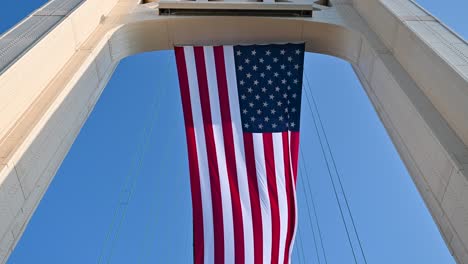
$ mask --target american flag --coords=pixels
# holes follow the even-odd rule
[[[194,263],[289,263],[291,255],[297,222],[296,189],[301,99],[304,52],[304,44],[246,45],[229,46],[175,47],[176,58],[184,116],[188,150],[193,211],[194,251]]]

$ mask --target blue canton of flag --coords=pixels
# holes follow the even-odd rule
[[[304,53],[304,44],[295,44],[277,45],[274,44],[270,45],[264,45],[234,46],[235,62],[238,86],[240,107],[243,131],[257,133],[291,131],[299,131],[300,121],[301,94]]]

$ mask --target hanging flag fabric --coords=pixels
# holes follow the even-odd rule
[[[193,213],[194,263],[289,263],[296,229],[297,214],[296,199],[296,189],[302,81],[304,54],[304,44],[274,44],[270,45],[183,47],[175,47],[176,60],[179,78],[188,147]]]

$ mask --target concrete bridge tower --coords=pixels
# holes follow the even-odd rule
[[[146,51],[171,49],[176,44],[221,44],[305,41],[307,51],[332,55],[344,59],[351,64],[419,190],[451,252],[459,263],[468,263],[468,44],[434,17],[411,0],[298,0],[284,1],[266,0],[262,1],[239,0],[221,1],[195,0],[167,1],[145,3],[140,0],[52,0],[0,37],[0,262],[5,263],[14,248],[53,177],[120,60],[127,56]]]

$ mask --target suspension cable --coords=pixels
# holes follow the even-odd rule
[[[334,170],[337,177],[340,188],[344,198],[346,207],[349,214],[354,232],[356,236],[361,253],[363,257],[364,262],[367,264],[367,260],[363,249],[361,240],[358,233],[349,203],[342,183],[341,176],[337,168],[334,156],[326,133],[324,127],[320,114],[315,98],[313,94],[307,74],[304,74],[308,85],[309,91],[317,116],[321,129],[323,133],[324,137],[331,159]]]
[[[143,245],[140,247],[143,253],[139,255],[139,261],[136,263],[149,263],[148,258],[149,260],[149,255],[148,244],[150,244],[154,241],[150,238],[151,233],[150,229],[152,224],[156,225],[156,221],[149,220],[146,226],[146,230],[144,239],[143,240]],[[166,139],[163,144],[161,150],[163,154],[168,148],[170,141]],[[166,87],[165,86],[160,89],[161,90],[159,96],[158,94],[158,98],[165,98]],[[167,155],[162,156],[162,160],[161,164],[166,164],[165,160],[166,161],[168,157]],[[168,58],[166,62],[168,66],[173,57],[171,56],[167,56]],[[168,71],[169,67],[165,67],[165,74],[168,74]],[[148,260],[145,262],[142,260],[144,259]]]
[[[298,226],[297,232],[298,230],[299,243],[300,247],[299,248],[302,255],[302,263],[306,263],[305,259],[305,255],[303,245],[302,237],[301,233],[301,230]]]
[[[297,263],[301,264],[300,263],[300,259],[299,256],[298,251],[293,251],[293,257],[294,255],[297,261]]]
[[[316,119],[315,118],[314,113],[311,106],[308,94],[306,89],[304,89],[305,91],[307,101],[311,114],[316,132],[319,140],[321,151],[325,161],[329,177],[332,183],[335,198],[338,205],[342,222],[343,222],[347,237],[348,242],[350,246],[354,260],[354,263],[357,264],[357,260],[353,245],[351,239],[349,231],[345,220],[342,207],[340,202],[338,196],[334,181],[332,175],[330,165],[325,152],[324,146],[322,142],[322,138],[320,135]],[[304,75],[307,77],[306,73]]]
[[[156,91],[153,101],[150,114],[148,118],[150,122],[146,122],[150,125],[144,129],[141,144],[137,149],[135,162],[136,168],[129,173],[125,179],[125,183],[119,195],[119,201],[114,211],[113,218],[105,237],[98,260],[98,264],[101,264],[104,260],[106,246],[110,243],[109,256],[108,254],[107,263],[110,263],[113,255],[113,251],[115,247],[115,242],[119,239],[120,231],[122,223],[126,216],[129,203],[133,195],[137,180],[138,180],[143,163],[144,157],[146,156],[147,150],[156,121],[158,117],[160,101],[160,95],[162,89],[158,89],[159,93]],[[119,212],[121,212],[119,217]],[[140,152],[137,150],[140,149]]]
[[[147,224],[146,227],[145,238],[144,236],[143,242],[141,248],[142,254],[140,254],[138,259],[140,259],[141,260],[136,263],[148,263],[149,255],[150,250],[148,248],[154,241],[151,237],[151,226],[156,225],[157,221],[152,219],[150,219]],[[161,149],[162,153],[163,153],[168,149],[169,141],[170,140],[164,140],[164,143]],[[163,155],[165,156],[162,159],[162,164],[166,164],[165,162],[167,159],[167,155]],[[143,261],[143,259],[145,259],[148,261]],[[155,240],[156,236],[154,236]]]
[[[311,201],[313,209],[314,214],[315,222],[316,223],[319,237],[322,251],[324,258],[326,264],[328,264],[327,257],[324,247],[323,239],[321,230],[318,219],[317,212],[315,204],[315,200],[313,195],[308,172],[307,167],[305,164],[305,160],[304,155],[302,149],[300,149],[301,158],[305,174],[307,180],[307,184],[310,196],[311,196]],[[305,189],[304,185],[306,184],[303,184],[304,191],[305,193]],[[309,222],[310,220],[310,211],[309,213]],[[307,204],[308,208],[310,206]],[[308,203],[307,198],[306,201]],[[315,237],[314,240],[315,242]]]
[[[121,215],[119,222],[117,226],[116,233],[113,240],[112,239],[110,251],[107,263],[111,263],[110,262],[113,256],[113,252],[115,248],[115,243],[119,240],[121,227],[123,222],[126,217],[128,209],[128,205],[132,197],[139,177],[141,173],[141,170],[143,166],[143,162],[146,155],[147,151],[155,125],[156,124],[159,111],[158,110],[160,104],[160,100],[158,100],[161,96],[156,96],[153,106],[153,112],[154,114],[152,118],[148,133],[146,135],[146,139],[142,148],[135,173],[133,179],[132,185],[126,200],[123,205],[124,205],[123,213]]]
[[[317,245],[316,236],[314,229],[310,212],[311,211],[310,208],[308,200],[307,192],[305,188],[304,180],[302,178],[304,177],[300,177],[301,184],[302,186],[305,197],[307,208],[308,215],[310,227],[312,232],[314,244],[317,260],[317,261],[319,264],[321,263],[320,259],[319,252]],[[304,162],[303,157],[302,159],[299,166],[299,170],[302,176],[308,177],[308,175],[303,175],[303,171]],[[312,195],[312,199],[313,201],[313,197]]]
[[[154,220],[150,219],[147,224],[145,229],[145,236],[143,240],[142,246],[140,247],[142,252],[138,258],[140,260],[135,263],[149,263],[148,259],[150,251],[148,245],[152,243],[152,240],[150,236],[151,234],[151,230],[150,230],[152,225],[156,225],[156,221],[157,219]],[[164,143],[161,149],[162,152],[165,153],[165,150],[168,150],[169,140],[164,140]],[[165,164],[166,159],[167,155],[163,155],[161,164]],[[156,238],[156,236],[153,237]],[[145,261],[142,260],[145,259]]]
[[[149,256],[148,244],[152,244],[152,239],[150,238],[151,234],[151,230],[150,230],[152,225],[156,225],[156,221],[151,220],[150,218],[145,229],[146,229],[145,234],[142,245],[140,248],[143,253],[139,254],[139,258],[137,259],[141,260],[135,263],[148,263],[148,261],[143,262],[142,258],[148,260]],[[164,143],[161,149],[164,154],[164,150],[167,150],[168,144],[169,146],[169,141],[164,139]],[[162,159],[162,164],[166,164],[165,162],[167,159],[167,155],[163,155],[165,156]]]

